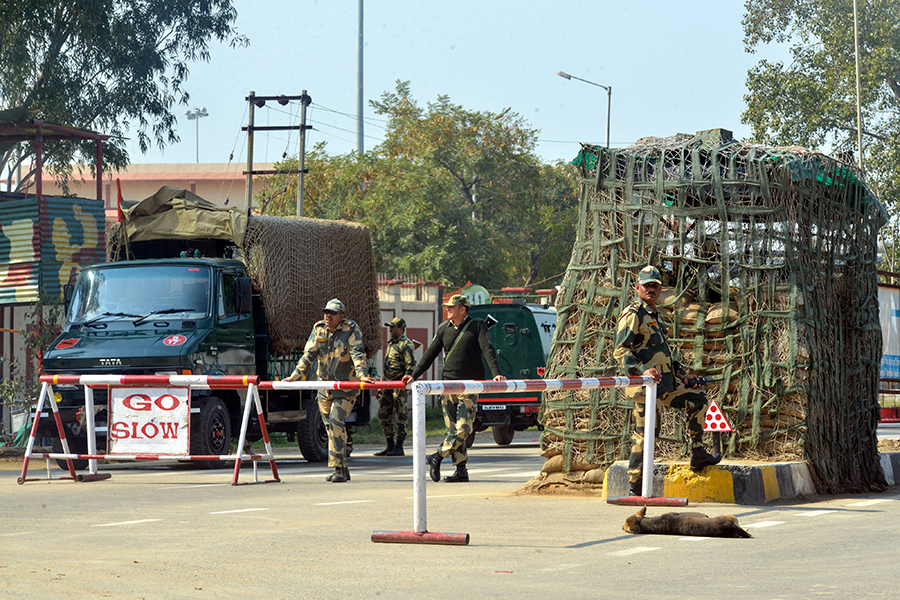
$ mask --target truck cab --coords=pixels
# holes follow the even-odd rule
[[[510,379],[535,379],[543,377],[558,316],[553,308],[510,299],[510,303],[501,303],[471,306],[469,316],[485,320],[489,326],[489,336],[496,353],[502,375]],[[516,432],[535,426],[540,427],[538,420],[542,398],[539,392],[502,393],[479,394],[473,433],[467,441],[468,446],[473,445],[475,433],[491,429],[495,442],[500,445],[510,445]]]

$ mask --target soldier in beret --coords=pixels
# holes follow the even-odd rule
[[[316,378],[320,381],[360,381],[370,384],[375,380],[368,376],[362,332],[354,321],[344,318],[345,312],[344,304],[336,298],[328,301],[323,310],[324,318],[315,323],[295,370],[283,381],[295,381],[305,378],[312,365],[316,363]],[[318,390],[317,396],[319,408],[328,436],[328,466],[334,467],[334,473],[325,479],[334,483],[349,481],[350,477],[347,461],[347,430],[344,422],[352,410],[358,391],[330,390]]]
[[[640,272],[635,287],[639,300],[628,306],[619,317],[614,352],[614,356],[628,376],[650,376],[657,384],[657,405],[656,436],[659,432],[660,422],[658,416],[659,404],[686,411],[688,418],[688,428],[692,443],[691,469],[696,472],[720,462],[721,454],[711,455],[704,450],[702,442],[704,417],[709,404],[697,375],[688,373],[678,361],[673,360],[667,340],[667,328],[656,308],[661,291],[660,273],[654,266],[646,266]],[[627,388],[627,395],[634,399],[634,432],[628,470],[631,495],[642,496],[642,475],[644,428],[646,409],[645,387]]]
[[[483,357],[492,372],[494,380],[503,381],[495,351],[490,342],[487,326],[483,320],[468,317],[470,302],[465,296],[456,294],[443,304],[447,309],[449,319],[440,324],[433,339],[412,373],[402,378],[403,383],[408,385],[426,371],[443,349],[444,359],[442,380],[484,380],[485,376]],[[466,438],[471,434],[476,411],[477,395],[469,394],[451,394],[442,396],[442,410],[448,431],[444,441],[438,451],[427,457],[432,481],[440,482],[440,464],[443,459],[451,456],[456,469],[453,474],[444,478],[444,482],[468,482]]]
[[[399,390],[382,390],[379,396],[379,409],[377,417],[382,426],[386,440],[386,448],[373,454],[377,456],[404,456],[403,445],[406,437],[408,417],[407,412],[407,389]],[[384,352],[383,375],[385,380],[400,381],[403,376],[411,374],[415,366],[414,343],[405,336],[406,324],[404,318],[396,317],[384,325],[389,329],[390,336]],[[397,420],[397,433],[395,441],[393,433],[393,421],[395,413]]]

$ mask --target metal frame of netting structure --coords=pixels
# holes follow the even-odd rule
[[[819,493],[858,492],[883,489],[885,481],[877,456],[878,382],[882,346],[877,294],[876,245],[878,232],[888,215],[851,165],[800,148],[759,146],[734,141],[727,130],[710,130],[696,134],[642,139],[623,150],[584,145],[574,162],[582,177],[577,239],[557,300],[558,322],[547,370],[547,378],[609,377],[620,373],[613,355],[618,315],[633,300],[637,271],[650,263],[660,268],[664,286],[658,305],[667,327],[673,354],[688,370],[718,381],[707,386],[708,397],[717,402],[734,429],[722,439],[726,458],[767,461],[807,460]],[[545,457],[563,454],[566,471],[579,464],[606,466],[629,455],[633,401],[621,390],[550,391],[543,395],[541,448]],[[684,412],[661,408],[657,458],[670,461],[689,455]]]

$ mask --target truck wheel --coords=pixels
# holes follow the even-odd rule
[[[78,436],[67,436],[68,445],[71,452],[77,454],[87,454],[87,442],[86,438]],[[73,466],[76,471],[82,471],[88,468],[88,459],[73,459]],[[51,448],[54,453],[63,453],[63,448],[61,441],[57,438],[52,438],[51,444]],[[67,459],[57,459],[58,468],[68,471]]]
[[[327,435],[322,417],[318,407],[318,402],[314,399],[303,399],[303,406],[307,417],[298,423],[297,438],[299,448],[306,462],[322,462],[328,460],[328,442]]]
[[[202,403],[200,412],[192,430],[191,447],[191,454],[200,455],[225,455],[231,452],[231,435],[229,414],[225,405],[219,398],[209,397]],[[201,467],[211,469],[217,469],[224,468],[227,463],[223,460],[203,460],[198,462]]]
[[[513,440],[515,432],[512,425],[493,425],[491,427],[494,440],[497,444],[503,446],[510,445]]]

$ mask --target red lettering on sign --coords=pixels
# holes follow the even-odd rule
[[[134,394],[127,397],[122,401],[124,406],[130,409],[138,411],[146,411],[151,410],[151,402],[150,397],[144,394]]]
[[[123,422],[116,422],[112,424],[110,434],[113,439],[128,439],[128,431],[127,424]]]
[[[177,433],[178,427],[177,423],[169,422],[162,422],[159,424],[162,431],[164,439],[177,439],[178,437]]]
[[[180,401],[174,396],[169,394],[166,394],[156,399],[154,403],[160,410],[169,411],[173,411],[180,405]],[[171,405],[167,407],[164,405],[164,401],[168,399]]]
[[[159,437],[161,433],[163,439],[178,439],[178,423],[174,422],[162,422],[158,423],[148,422],[138,429],[138,423],[134,422],[130,423],[131,429],[129,431],[129,423],[125,422],[114,422],[110,428],[110,436],[114,439],[153,439]]]

